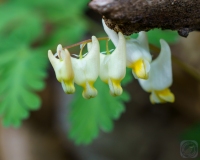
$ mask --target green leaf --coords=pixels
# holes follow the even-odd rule
[[[12,44],[12,46],[16,44],[17,43],[13,43],[14,42],[29,44],[29,45],[32,43],[41,36],[44,31],[43,30],[43,23],[41,17],[36,14],[33,13],[35,12],[31,12],[28,8],[23,8],[23,6],[13,6],[12,2],[2,6],[0,6],[0,17],[2,17],[0,25],[0,35],[1,39],[10,39],[6,41],[12,43]],[[7,11],[13,11],[11,12],[10,12],[6,14]],[[30,17],[31,14],[31,19]]]
[[[154,29],[147,32],[147,34],[149,43],[153,44],[157,46],[160,46],[160,39],[164,39],[166,41],[171,44],[171,43],[175,43],[177,42],[179,37],[177,32],[176,31],[164,30],[158,29]],[[135,38],[139,35],[138,34],[135,34],[131,35],[131,37]]]
[[[87,29],[86,23],[85,21],[80,19],[81,18],[76,18],[75,20],[71,20],[69,24],[68,22],[56,26],[54,32],[50,35],[50,39],[46,42],[50,47],[59,45],[58,44],[58,43],[62,44],[64,47],[66,44],[70,44],[68,45],[75,43],[79,40],[80,42],[80,39],[85,33]]]
[[[0,74],[1,78],[0,85],[0,114],[3,118],[3,124],[6,126],[13,126],[17,127],[21,124],[21,120],[26,119],[29,115],[29,110],[35,110],[40,107],[41,101],[39,97],[35,92],[40,90],[44,88],[44,81],[43,81],[46,76],[47,56],[42,53],[42,50],[31,50],[25,46],[19,46],[15,50],[11,50],[4,53],[0,54],[0,59],[5,60],[5,62],[0,60],[0,66],[1,70]]]
[[[160,39],[163,39],[169,43],[176,43],[179,37],[177,32],[175,31],[165,30],[157,29],[153,29],[155,30],[151,30],[146,34],[148,35],[149,43],[151,43],[157,46],[160,46]]]
[[[82,96],[82,88],[78,87],[76,87],[76,91],[75,96],[71,104],[71,111],[69,117],[71,124],[71,128],[69,134],[70,138],[74,140],[78,144],[86,144],[91,143],[92,140],[97,137],[98,133],[99,133],[99,129],[101,129],[106,132],[110,132],[113,128],[113,120],[115,120],[119,118],[122,112],[124,112],[125,108],[123,102],[127,102],[130,98],[128,93],[124,91],[122,95],[118,97],[112,97],[109,93],[109,89],[108,85],[104,84],[100,79],[98,79],[95,85],[98,91],[98,95],[94,98],[89,100],[85,100]]]
[[[36,0],[32,1],[22,0],[13,0],[19,5],[24,6],[24,8],[28,8],[35,11],[47,20],[55,23],[64,19],[68,18],[72,19],[76,19],[77,15],[79,15],[83,14],[83,10],[87,7],[88,1],[89,0],[73,0],[75,1],[67,0],[50,0],[52,1],[46,0]]]

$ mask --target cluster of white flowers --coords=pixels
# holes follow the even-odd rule
[[[94,36],[92,36],[92,42],[88,43],[87,44],[88,53],[84,56],[82,56],[82,50],[83,46],[81,44],[81,50],[79,58],[71,57],[69,52],[67,49],[63,49],[61,45],[58,45],[57,52],[54,56],[50,50],[48,52],[48,56],[51,63],[55,71],[56,76],[57,80],[61,83],[64,91],[69,94],[74,93],[75,91],[74,83],[83,87],[83,92],[82,94],[85,99],[93,98],[97,95],[97,91],[93,85],[99,76],[102,81],[108,84],[110,91],[111,95],[118,96],[122,94],[123,90],[121,86],[121,80],[125,77],[126,71],[126,67],[131,68],[134,76],[139,82],[142,88],[146,91],[151,93],[150,98],[151,102],[153,103],[174,102],[174,97],[173,93],[169,89],[172,83],[172,75],[171,56],[171,52],[168,44],[164,40],[160,40],[161,47],[161,51],[159,55],[156,59],[152,61],[152,57],[150,53],[149,48],[147,37],[145,32],[140,32],[137,39],[133,39],[129,37],[125,37],[121,32],[117,33],[106,26],[106,25],[103,19],[103,26],[105,31],[115,46],[115,50],[111,53],[107,51],[106,54],[100,53],[100,49],[98,39]]]

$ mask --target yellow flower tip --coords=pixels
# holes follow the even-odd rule
[[[62,81],[61,84],[63,89],[65,93],[69,94],[73,94],[75,91],[74,83],[72,82],[66,82]]]
[[[97,91],[94,87],[93,84],[95,82],[85,82],[87,83],[83,85],[84,90],[83,90],[82,94],[83,98],[88,99],[96,97],[98,92]]]
[[[167,88],[165,89],[160,91],[156,91],[156,93],[159,97],[160,98],[166,102],[171,102],[172,104],[175,100],[175,97],[173,93],[171,92],[169,88]]]
[[[150,97],[150,100],[152,104],[157,103],[164,103],[168,102],[173,103],[175,101],[175,97],[173,93],[171,92],[169,88],[166,88],[166,89],[159,91],[153,91]]]
[[[108,82],[108,83],[110,90],[110,94],[113,96],[118,96],[122,94],[123,90],[122,88],[119,80],[113,80],[109,79]]]
[[[150,97],[150,101],[152,104],[156,104],[155,103],[154,99],[151,93]]]
[[[59,56],[58,57],[57,59],[53,54],[51,50],[48,51],[48,56],[51,63],[54,69],[56,75],[56,79],[60,82],[65,93],[70,94],[71,94],[75,92],[74,81],[74,74],[72,65],[71,61],[71,57],[69,51],[66,49],[64,50],[61,45],[58,45],[57,49],[57,53],[55,55]]]
[[[141,59],[138,60],[131,65],[130,68],[132,68],[132,72],[136,79],[137,78],[144,79],[148,79],[149,75],[148,74],[150,69],[150,65],[148,61]]]

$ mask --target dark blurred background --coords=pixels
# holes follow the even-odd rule
[[[54,1],[40,0],[31,1],[19,0],[4,0],[0,2],[0,60],[0,82],[0,94],[1,99],[0,110],[3,124],[0,129],[0,159],[5,160],[120,160],[176,160],[183,159],[180,149],[182,141],[189,140],[193,140],[200,145],[200,85],[199,81],[200,59],[200,32],[192,32],[187,38],[182,38],[173,32],[156,30],[148,32],[149,42],[157,45],[159,39],[163,38],[170,42],[173,55],[178,58],[182,65],[173,60],[173,77],[174,81],[171,90],[175,94],[176,100],[174,104],[160,104],[152,105],[149,101],[149,94],[142,90],[137,81],[132,79],[124,88],[130,95],[130,100],[125,103],[125,111],[114,122],[114,127],[112,131],[108,132],[100,131],[99,135],[90,143],[86,145],[82,144],[79,145],[75,144],[77,134],[70,139],[68,135],[70,131],[71,123],[68,116],[72,107],[71,101],[78,101],[75,95],[65,95],[60,85],[55,78],[55,74],[47,59],[47,50],[51,49],[54,53],[58,44],[65,46],[87,39],[94,35],[98,37],[106,35],[103,30],[101,23],[101,16],[97,13],[89,9],[87,5],[88,0],[77,1],[61,0]],[[24,89],[30,90],[27,97],[25,97],[25,91],[22,96],[26,98],[26,104],[19,97]],[[30,95],[33,92],[38,99],[38,104],[33,106],[28,103],[36,103]],[[103,98],[100,105],[113,105],[113,103],[105,104]],[[27,108],[24,115],[20,114],[24,111],[17,108]],[[19,48],[26,49],[26,53],[22,54],[22,52]],[[30,112],[30,117],[28,114],[28,109],[37,111]],[[31,58],[36,52],[39,56]],[[31,63],[25,57],[30,56]],[[23,87],[14,89],[13,88],[20,85]],[[21,119],[25,119],[21,125],[20,125]],[[78,50],[71,50],[72,53]],[[199,156],[195,158],[199,160]]]

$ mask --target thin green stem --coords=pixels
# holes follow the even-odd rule
[[[110,54],[109,47],[108,43],[110,39],[107,39],[106,44],[106,54],[109,55]]]
[[[79,56],[80,59],[82,59],[82,53],[84,46],[85,48],[86,43],[85,43],[83,44],[82,44]]]

